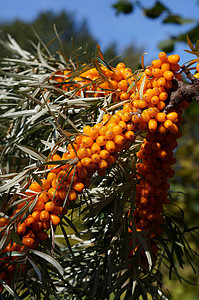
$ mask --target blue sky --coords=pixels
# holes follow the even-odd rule
[[[134,42],[136,47],[142,48],[144,52],[148,53],[145,60],[147,64],[158,55],[158,50],[157,46],[159,42],[165,39],[171,35],[181,33],[192,27],[192,24],[188,24],[183,26],[173,25],[162,25],[160,20],[152,20],[144,17],[141,11],[136,7],[134,14],[116,16],[114,9],[110,6],[117,1],[115,0],[33,0],[35,1],[29,0],[0,0],[0,18],[1,22],[11,21],[16,19],[20,19],[24,21],[31,21],[37,17],[38,13],[50,10],[56,13],[65,10],[73,15],[78,22],[80,22],[84,19],[86,19],[91,34],[95,37],[101,46],[102,50],[105,49],[113,42],[117,43],[119,52],[121,53],[123,48]],[[172,12],[181,14],[187,18],[193,18],[198,19],[199,5],[196,5],[197,0],[161,0],[165,5],[170,8]],[[177,47],[175,52],[180,53],[182,63],[192,58],[190,54],[186,54],[182,49],[188,49],[188,45],[182,44]],[[154,4],[155,0],[143,0],[141,1],[145,6],[150,7]]]

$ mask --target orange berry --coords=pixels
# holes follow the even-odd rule
[[[92,166],[92,161],[90,157],[86,157],[81,160],[82,166],[88,168]]]
[[[125,69],[125,64],[121,62],[117,64],[116,69]]]
[[[100,160],[101,159],[99,154],[92,154],[91,159],[93,163],[98,163]]]
[[[75,191],[81,193],[82,192],[84,188],[84,184],[81,182],[77,182],[72,185],[74,186],[72,186]]]
[[[34,208],[36,210],[40,211],[44,209],[44,202],[40,200],[38,200]]]
[[[180,56],[178,54],[175,54],[168,56],[168,62],[171,64],[177,64],[180,60]]]
[[[139,116],[140,115],[135,114],[133,115],[132,115],[131,119],[133,123],[139,123],[141,119]]]
[[[43,222],[45,222],[49,220],[49,212],[46,210],[44,210],[40,212],[40,220]]]
[[[113,128],[113,132],[115,135],[120,134],[122,134],[122,130],[123,131],[121,127],[119,125],[115,125]]]
[[[107,151],[111,153],[115,151],[116,147],[114,142],[112,141],[107,141],[105,146]],[[122,128],[118,126],[120,129]]]
[[[157,96],[153,96],[151,99],[151,103],[154,105],[156,105],[159,101],[159,97]]]
[[[177,112],[172,112],[167,114],[167,119],[173,121],[173,122],[177,122],[178,120],[178,116]]]
[[[35,219],[31,216],[33,215],[31,215],[27,217],[25,221],[26,226],[30,227],[35,223]]]
[[[99,153],[101,150],[101,148],[99,144],[97,143],[93,143],[92,147],[91,145],[91,150],[93,154],[95,153]]]
[[[164,62],[161,67],[161,69],[163,72],[171,70],[170,69],[170,64],[168,62]]]
[[[47,177],[47,181],[51,184],[54,178],[55,180],[56,176],[56,173],[51,172],[49,173],[48,173]]]
[[[167,118],[167,115],[164,113],[159,112],[159,113],[156,114],[155,119],[159,122],[165,122]]]
[[[77,194],[75,190],[70,190],[68,195],[68,199],[71,201],[75,201],[77,198]]]
[[[165,107],[166,105],[164,101],[160,101],[157,103],[157,107],[161,112]]]
[[[173,126],[173,122],[170,120],[166,120],[164,123],[164,127],[167,129],[171,129]]]
[[[163,75],[165,79],[170,81],[171,80],[174,78],[174,75],[172,71],[165,71],[163,74]],[[165,85],[166,87],[166,82]]]
[[[159,56],[159,59],[163,62],[167,60],[167,54],[164,52],[160,52],[158,56]]]
[[[93,139],[92,138],[88,136],[89,137],[85,136],[82,138],[82,145],[85,147],[91,147],[93,143]]]
[[[105,145],[106,141],[106,140],[105,136],[100,135],[100,136],[97,137],[96,142],[98,145],[103,146]]]
[[[166,83],[166,81],[164,77],[159,77],[161,78],[158,78],[157,82],[157,86],[160,87],[164,87]]]
[[[135,135],[133,131],[128,130],[128,131],[125,132],[125,138],[132,141],[135,140]]]
[[[60,222],[60,218],[55,214],[50,214],[50,220],[51,220],[53,225],[57,226]]]
[[[80,148],[77,150],[77,155],[79,159],[82,159],[87,156],[87,149],[84,147]]]
[[[101,159],[99,163],[98,164],[99,168],[102,169],[106,169],[108,167],[108,163],[105,161],[107,160]]]
[[[54,202],[50,201],[46,203],[45,204],[45,210],[48,211],[53,211],[53,210],[55,206]]]
[[[152,75],[157,78],[161,77],[163,73],[161,69],[157,68],[154,68],[152,71]]]
[[[151,63],[154,68],[160,68],[162,64],[162,61],[159,59],[155,59],[157,60],[153,60]]]
[[[121,130],[125,130],[127,125],[126,126],[126,122],[122,121],[119,121],[118,125],[123,129]]]
[[[151,132],[155,132],[157,128],[157,121],[155,119],[151,119],[148,124],[148,127]]]
[[[37,223],[40,219],[40,211],[39,210],[35,210],[32,214],[32,216],[35,220]]]
[[[48,236],[48,234],[42,230],[41,230],[37,232],[36,235],[39,240],[43,241],[47,240]]]
[[[26,223],[24,222],[22,223],[18,223],[17,228],[17,233],[20,234],[24,234],[26,231]]]
[[[38,198],[38,201],[43,201],[44,203],[49,201],[49,197],[47,192],[44,192],[40,194]]]
[[[48,180],[44,179],[41,179],[41,181],[43,185],[43,190],[45,191],[49,189],[50,188],[50,184]]]
[[[168,98],[168,94],[165,92],[161,92],[159,95],[159,97],[160,101],[164,101]]]
[[[117,145],[122,145],[124,143],[125,139],[126,138],[122,135],[116,135],[114,138],[114,143]]]
[[[161,123],[160,124],[158,128],[159,133],[164,134],[168,131],[167,130],[164,125],[165,124]]]
[[[125,80],[121,80],[120,82],[119,80],[118,87],[119,89],[123,91],[126,91],[128,87],[128,82]]]
[[[35,222],[32,226],[32,230],[35,232],[42,230],[43,226],[42,222],[40,221]]]
[[[22,242],[26,247],[30,248],[34,247],[35,240],[32,238],[28,237],[24,237],[22,240]]]
[[[49,229],[50,227],[50,221],[49,220],[47,221],[42,221],[43,229]]]
[[[40,183],[38,183],[36,181],[32,182],[32,183],[29,187],[29,189],[34,191],[37,192],[41,192],[42,190],[41,186],[38,184]]]
[[[99,154],[101,159],[105,160],[106,159],[109,157],[109,152],[106,150],[101,150]]]

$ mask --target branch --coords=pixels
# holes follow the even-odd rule
[[[177,80],[176,78],[174,81],[175,86],[176,84],[176,90],[172,91],[170,95],[170,100],[168,104],[165,108],[163,112],[166,113],[168,113],[171,109],[176,107],[181,103],[184,101],[191,102],[194,97],[196,97],[196,101],[199,102],[199,79],[194,77],[191,73],[187,68],[187,67],[183,65],[182,68],[181,66],[183,72],[185,73],[187,77],[191,82],[190,84],[186,84],[185,82]]]

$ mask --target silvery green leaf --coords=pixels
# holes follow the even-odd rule
[[[4,185],[0,186],[0,192],[2,192],[9,189],[10,188],[23,179],[26,175],[26,172],[27,174],[29,170],[24,170],[24,171],[20,173],[11,180],[10,180],[6,183]]]
[[[31,249],[31,252],[36,255],[44,259],[55,267],[63,277],[64,274],[64,271],[62,267],[54,258],[49,255],[45,253],[41,252],[40,251]]]
[[[21,146],[17,145],[18,148],[22,150],[22,151],[35,158],[38,160],[42,161],[43,163],[46,159],[46,157],[42,154],[38,152],[38,151],[31,147],[26,146],[25,148],[25,146]]]
[[[32,259],[28,258],[29,263],[30,262],[34,269],[40,281],[42,281],[41,271],[40,270],[36,264],[34,263]]]

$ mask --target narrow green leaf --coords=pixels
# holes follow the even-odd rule
[[[189,46],[192,51],[195,51],[196,50],[189,37],[187,33],[187,41]]]
[[[43,163],[46,159],[46,157],[42,154],[37,151],[37,150],[32,147],[28,146],[23,146],[17,145],[18,148],[22,150],[22,151],[35,158],[38,160],[42,161]]]
[[[42,279],[41,272],[39,268],[33,261],[33,260],[28,257],[28,261],[30,262],[34,269],[40,281],[42,281]]]
[[[30,170],[24,170],[24,171],[20,173],[11,180],[10,180],[5,184],[1,186],[0,187],[0,192],[6,191],[7,190],[18,183],[20,181],[24,179],[26,175],[29,171]]]
[[[23,245],[21,240],[18,234],[12,229],[11,228],[10,232],[12,239],[17,245]]]
[[[36,250],[31,249],[30,251],[34,254],[42,258],[54,266],[62,276],[64,275],[64,271],[61,265],[51,256],[43,252]]]

